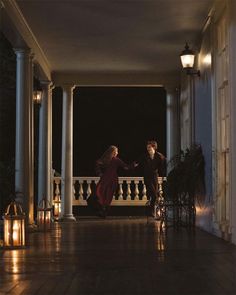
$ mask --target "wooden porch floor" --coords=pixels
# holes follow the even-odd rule
[[[215,295],[236,294],[236,247],[203,231],[197,230],[193,233],[183,229],[176,231],[170,228],[166,234],[160,234],[158,230],[158,223],[153,221],[147,224],[145,218],[110,218],[105,220],[84,218],[75,223],[65,223],[55,224],[54,229],[48,233],[36,232],[29,234],[29,246],[22,250],[0,250],[0,294],[28,294],[33,295],[62,294],[95,295],[99,294],[120,295],[162,294],[191,295],[196,294]]]

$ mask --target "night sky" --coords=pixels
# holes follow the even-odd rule
[[[146,141],[152,139],[157,140],[160,152],[166,155],[166,93],[163,88],[153,87],[79,87],[74,90],[74,139],[73,137],[74,147],[73,159],[74,165],[73,176],[95,176],[94,167],[96,161],[110,145],[116,145],[119,149],[119,157],[126,162],[130,163],[138,158],[145,150]],[[61,124],[62,118],[62,89],[56,88],[53,94],[53,168],[60,173],[61,169],[61,133],[62,129]],[[141,171],[137,170],[132,172],[124,172],[120,171],[119,175],[142,175]]]

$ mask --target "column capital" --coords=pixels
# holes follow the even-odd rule
[[[30,56],[31,52],[31,49],[29,48],[13,48],[14,51],[17,56],[22,56],[26,55]]]
[[[75,89],[76,85],[72,84],[62,84],[61,86],[63,90],[63,91],[70,92],[71,92]]]
[[[179,94],[180,92],[180,91],[179,87],[175,86],[177,87],[169,87],[165,88],[166,90],[166,94],[169,95],[173,95],[174,96]]]
[[[48,88],[46,87],[51,88],[53,84],[52,81],[48,80],[40,80],[40,85],[41,83],[42,87]]]
[[[54,87],[56,87],[54,83],[52,82],[50,86],[51,91],[52,90],[56,88]]]
[[[30,52],[29,55],[30,59],[32,62],[33,63],[34,63],[35,55],[33,52]]]

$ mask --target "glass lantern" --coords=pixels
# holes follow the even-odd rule
[[[25,246],[25,215],[23,212],[22,208],[19,204],[14,201],[12,201],[8,206],[5,213],[3,217],[4,221],[4,247],[10,247],[14,248],[23,247]]]
[[[52,208],[49,201],[44,198],[40,201],[40,202],[37,209],[37,224],[40,230],[50,230],[52,225]]]
[[[60,195],[56,195],[53,201],[54,207],[53,213],[55,221],[56,220],[58,220],[61,213],[61,202]]]
[[[181,61],[183,68],[189,70],[187,69],[192,69],[194,65],[194,63],[195,55],[193,51],[191,50],[190,49],[187,43],[186,42],[185,48],[182,52],[180,56]]]
[[[36,90],[34,90],[33,93],[33,99],[34,103],[40,105],[42,101],[42,91]]]
[[[43,92],[40,81],[36,78],[34,76],[33,87],[33,99],[34,103],[40,105],[42,101]]]

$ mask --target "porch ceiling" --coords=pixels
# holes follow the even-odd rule
[[[18,5],[44,53],[48,61],[49,66],[55,77],[68,73],[72,76],[76,75],[94,77],[94,83],[101,74],[107,77],[114,75],[121,78],[132,74],[136,77],[142,77],[147,80],[151,76],[155,77],[156,84],[166,82],[161,80],[170,78],[177,81],[180,68],[179,54],[187,40],[192,45],[198,36],[204,24],[213,0],[95,0],[16,0]]]

